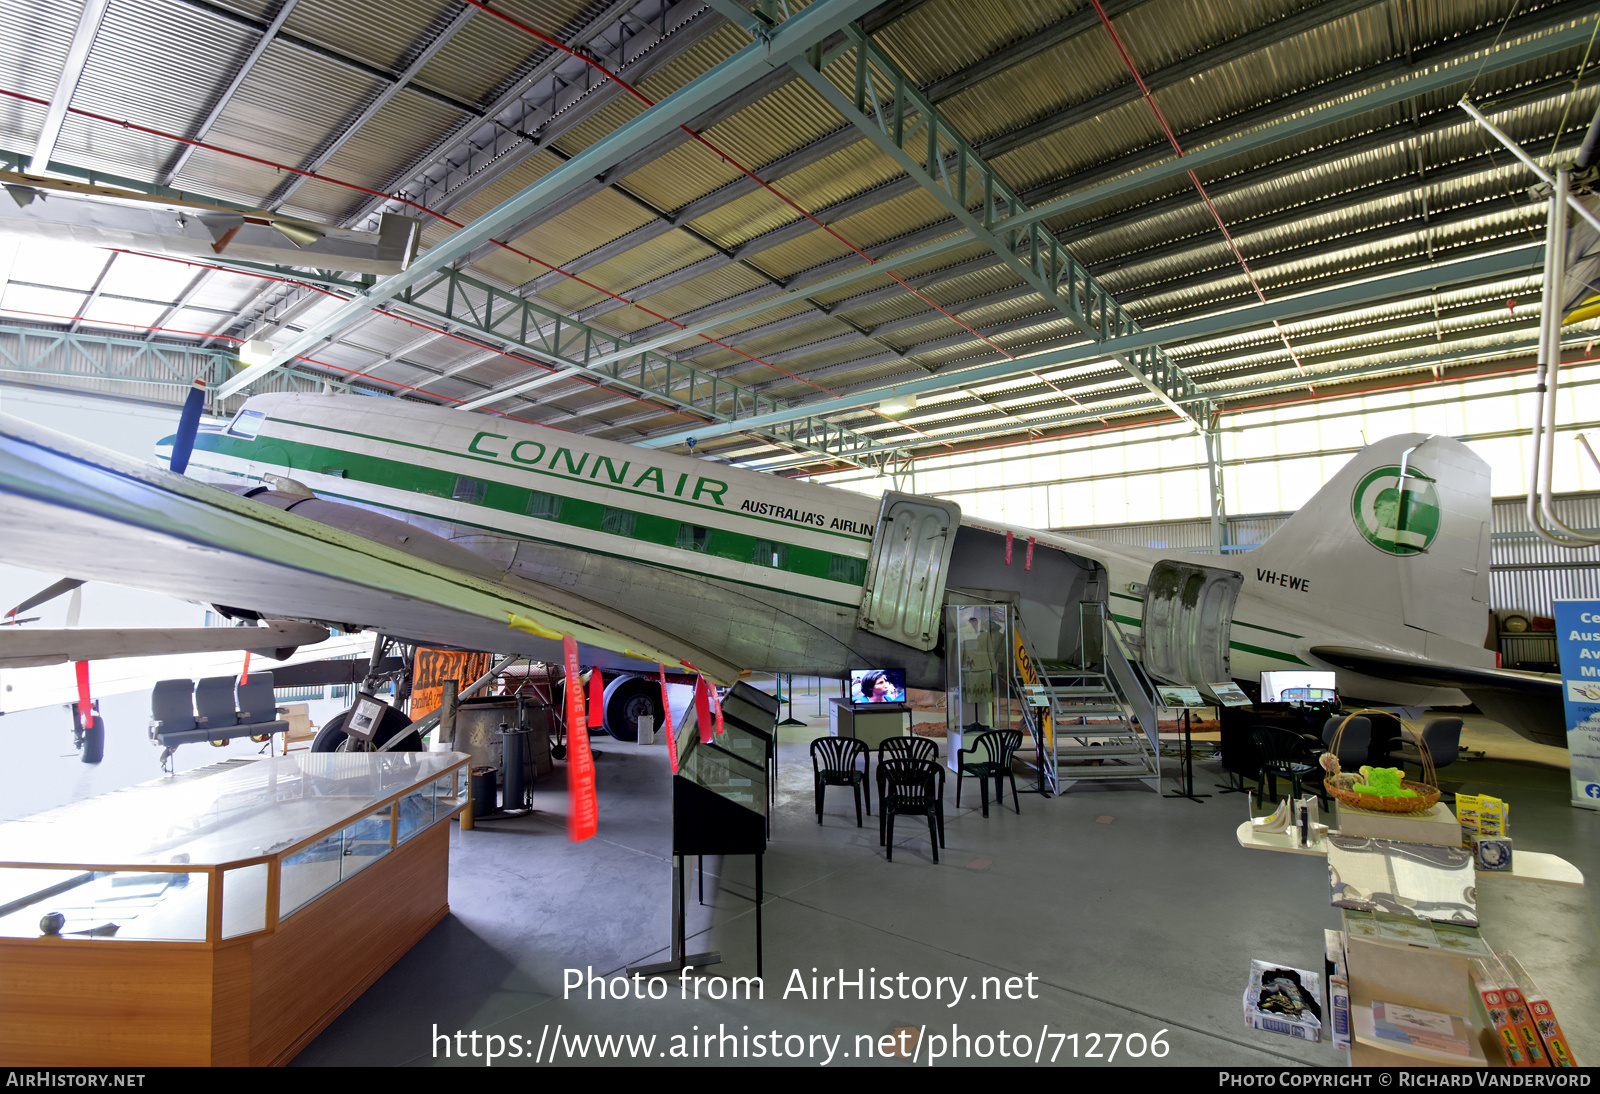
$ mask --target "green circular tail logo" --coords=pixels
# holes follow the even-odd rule
[[[1396,556],[1416,555],[1425,552],[1438,533],[1441,515],[1434,480],[1412,468],[1406,470],[1403,493],[1401,487],[1401,466],[1393,465],[1375,469],[1362,478],[1355,489],[1351,504],[1352,515],[1356,526],[1373,546]]]

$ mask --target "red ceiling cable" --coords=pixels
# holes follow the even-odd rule
[[[388,195],[359,185],[192,139],[68,106],[69,113],[237,157],[389,200],[396,200],[461,229],[462,223],[403,197]],[[846,237],[762,179],[730,155],[685,125],[679,129],[842,243],[873,266],[879,262]],[[591,66],[648,107],[655,102],[593,58],[478,0],[465,0],[473,6]],[[687,326],[498,240],[490,240],[497,245],[627,305],[680,328]],[[1017,360],[1014,355],[937,303],[891,270],[885,271],[891,279],[1010,360]],[[829,395],[838,395],[832,390],[703,333],[701,339],[730,350]],[[1,88],[0,95],[47,106],[48,101]],[[1080,406],[1078,401],[1037,372],[1031,374]],[[928,434],[907,423],[899,422],[874,408],[874,412],[924,437]]]
[[[1104,27],[1177,156],[1182,159],[1186,153],[1153,97],[1120,37],[1099,0],[1091,0]],[[1243,270],[1252,288],[1262,303],[1266,303],[1267,299],[1254,274],[1196,173],[1189,169],[1187,175],[1215,222],[1225,241]],[[1273,324],[1301,377],[1308,375],[1286,332],[1276,319]],[[1307,388],[1315,394],[1315,387],[1308,384]]]
[[[246,160],[383,199],[396,201],[460,229],[465,224],[402,196],[388,194],[313,171],[297,168],[245,153],[77,108],[69,107],[68,112],[97,121]],[[495,245],[610,298],[637,309],[659,320],[681,328],[686,325],[634,302],[618,294],[499,240],[489,240]],[[701,334],[701,339],[731,351],[831,395],[836,394],[797,375],[717,339]],[[1,88],[0,95],[48,107],[49,101]]]
[[[338,295],[318,286],[284,277],[214,265],[206,262],[116,248],[105,248],[112,252],[164,261],[262,280],[293,284],[338,299]],[[234,342],[243,341],[235,336],[188,331],[108,320],[86,320],[82,314],[67,316],[0,307],[0,312],[66,321],[83,321],[98,325],[114,325],[133,329]],[[300,355],[299,360],[345,374],[353,380],[366,377],[376,382],[444,401],[458,404],[466,401],[389,379],[380,379],[371,375],[368,369],[356,370]],[[386,311],[375,309],[380,314],[477,348],[496,352],[508,357],[512,355],[446,330]],[[707,420],[622,390],[627,398],[675,415],[697,424],[705,424]],[[498,416],[566,432],[559,427],[503,412],[490,412]],[[558,370],[541,362],[519,357],[512,359],[554,372]],[[581,383],[599,390],[613,391],[581,376],[573,376]],[[738,434],[765,443],[771,442],[740,430]]]

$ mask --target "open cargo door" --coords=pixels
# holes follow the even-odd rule
[[[961,515],[959,505],[938,499],[887,491],[884,496],[869,556],[857,627],[922,651],[930,650],[937,644],[943,598]]]
[[[1232,616],[1244,577],[1238,572],[1172,560],[1161,560],[1153,566],[1146,590],[1142,629],[1144,669],[1161,681],[1208,689],[1210,684],[1231,679],[1229,649]]]

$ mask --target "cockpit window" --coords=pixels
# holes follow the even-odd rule
[[[264,412],[249,410],[240,410],[226,430],[229,435],[250,439],[255,439],[259,433],[264,417]]]

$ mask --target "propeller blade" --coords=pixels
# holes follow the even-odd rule
[[[15,617],[18,613],[30,609],[76,589],[85,583],[83,579],[63,578],[20,603],[6,613],[8,619]]]

